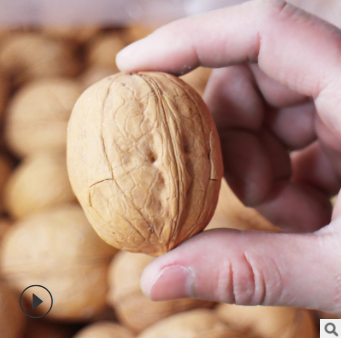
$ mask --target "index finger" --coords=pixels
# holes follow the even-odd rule
[[[337,78],[336,71],[340,69],[339,62],[341,55],[341,38],[340,31],[319,19],[312,16],[283,1],[265,0],[256,0],[237,6],[186,19],[179,20],[160,28],[148,37],[129,46],[119,53],[117,57],[117,64],[122,71],[148,70],[160,70],[178,74],[182,74],[200,65],[208,67],[224,67],[233,64],[248,61],[258,61],[259,67],[269,76],[299,93],[316,98],[319,94],[329,83]]]

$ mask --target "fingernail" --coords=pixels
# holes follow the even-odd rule
[[[173,299],[189,297],[193,297],[193,287],[195,280],[195,276],[192,270],[186,267],[177,265],[164,268],[158,275],[155,280],[151,287],[149,296],[152,300],[157,301]]]

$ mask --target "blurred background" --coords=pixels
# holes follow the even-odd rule
[[[153,258],[145,255],[120,252],[104,243],[92,229],[74,195],[68,179],[66,164],[66,141],[67,123],[76,100],[87,87],[107,76],[118,72],[115,62],[116,53],[127,45],[149,34],[157,27],[172,20],[244,2],[236,0],[79,0],[75,1],[25,0],[0,0],[0,338],[88,338],[92,337],[101,338],[176,338],[318,338],[319,318],[331,318],[336,316],[311,310],[273,307],[245,307],[188,299],[153,303],[140,292],[139,280],[143,269]],[[237,199],[224,180],[216,212],[207,229],[227,227],[244,231],[253,230],[280,231],[254,210],[246,207]],[[54,298],[53,310],[43,319],[26,318],[19,306],[19,298],[22,291],[31,284],[42,284],[50,290]],[[336,0],[292,0],[290,2],[336,25],[341,27],[341,2]],[[210,73],[210,69],[199,68],[182,77],[202,95]],[[29,308],[30,297],[23,297]]]

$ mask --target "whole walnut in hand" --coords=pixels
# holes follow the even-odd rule
[[[188,238],[203,230],[210,220],[216,207],[223,171],[223,166],[219,138],[213,119],[201,97],[190,87],[181,80],[169,74],[154,72],[142,72],[132,74],[120,73],[106,78],[87,89],[76,103],[69,123],[68,138],[68,169],[72,186],[90,222],[98,233],[107,243],[124,250],[159,255],[170,250]]]

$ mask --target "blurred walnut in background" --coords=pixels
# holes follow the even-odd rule
[[[22,87],[15,95],[9,104],[5,126],[5,134],[8,147],[17,155],[21,157],[40,151],[56,151],[65,152],[66,148],[66,142],[67,124],[73,107],[77,99],[82,92],[83,88],[81,84],[74,80],[58,78],[33,81]]]
[[[136,332],[140,332],[156,322],[173,314],[195,308],[202,307],[213,307],[213,302],[196,299],[183,299],[155,302],[152,301],[142,294],[140,287],[140,278],[144,269],[154,258],[144,254],[139,254],[121,251],[116,255],[111,264],[109,270],[109,286],[108,301],[114,308],[119,319],[122,323]]]
[[[71,45],[64,41],[58,41],[51,39],[39,34],[31,33],[21,33],[23,34],[8,35],[5,40],[1,43],[0,54],[0,71],[12,80],[15,85],[35,79],[59,76],[75,76],[79,71],[79,65],[74,54],[74,51]]]

